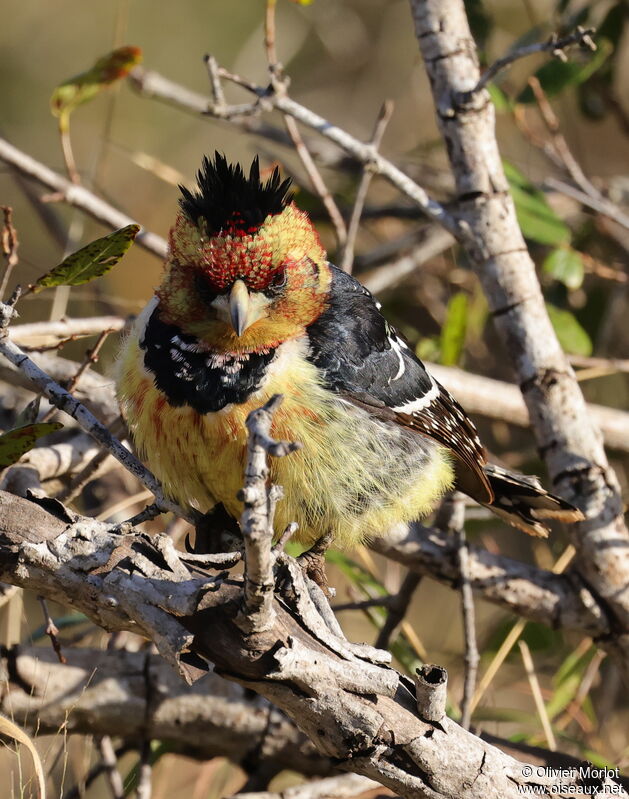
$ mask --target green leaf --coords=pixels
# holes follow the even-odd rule
[[[90,100],[114,82],[126,76],[134,66],[142,61],[142,52],[140,48],[131,46],[125,46],[117,49],[98,59],[91,68],[68,79],[54,89],[50,102],[52,114],[60,118],[60,127],[67,131],[70,115],[75,108]]]
[[[545,259],[542,266],[543,271],[562,283],[569,289],[578,289],[582,284],[584,276],[584,265],[581,254],[570,247],[560,247],[552,251]]]
[[[41,422],[43,423],[30,424],[19,427],[0,435],[0,468],[5,468],[17,462],[23,455],[34,447],[37,439],[62,428],[62,424],[55,422]]]
[[[589,78],[606,60],[613,50],[613,46],[608,40],[597,38],[597,51],[584,61],[571,60],[564,62],[554,59],[546,63],[534,73],[547,96],[552,96],[556,95],[569,86],[576,86]],[[528,104],[535,102],[535,96],[530,86],[526,86],[517,97],[517,102]]]
[[[547,302],[546,306],[552,324],[559,341],[562,347],[566,352],[577,355],[587,356],[591,355],[593,347],[592,342],[588,334],[580,324],[572,312],[557,307]]]
[[[29,287],[36,293],[44,288],[65,285],[75,286],[86,283],[105,274],[113,268],[130,247],[140,229],[140,225],[132,224],[94,241],[67,257],[63,262],[40,278],[36,284]]]
[[[446,321],[442,328],[440,341],[441,345],[441,363],[445,365],[456,365],[459,361],[464,347],[467,323],[468,298],[464,292],[458,292],[449,300]]]
[[[515,166],[504,160],[503,165],[515,205],[517,218],[524,236],[529,239],[545,245],[558,246],[570,240],[570,229],[556,214],[549,205],[543,193],[536,188]]]
[[[546,704],[548,716],[552,720],[570,704],[575,697],[583,678],[585,671],[596,651],[596,646],[591,646],[586,652],[576,657],[574,652],[569,655],[560,668],[555,679],[555,689],[551,698]]]
[[[486,87],[497,113],[507,113],[513,111],[514,106],[515,104],[511,98],[499,87],[495,84],[491,83]]]

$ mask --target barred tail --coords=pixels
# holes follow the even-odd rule
[[[495,513],[512,525],[533,536],[547,537],[549,530],[543,521],[552,519],[566,522],[581,521],[584,517],[580,510],[564,500],[546,491],[536,477],[522,475],[507,471],[493,464],[485,464],[483,469],[494,493],[493,503],[483,503]]]

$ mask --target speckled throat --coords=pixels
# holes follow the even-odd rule
[[[233,354],[213,351],[196,337],[185,334],[175,325],[162,322],[159,316],[159,307],[156,307],[150,317],[140,344],[145,353],[144,365],[154,376],[155,385],[164,393],[169,404],[176,407],[188,405],[201,414],[218,411],[233,403],[242,403],[262,386],[267,369],[276,356],[276,349],[271,349],[258,352]]]

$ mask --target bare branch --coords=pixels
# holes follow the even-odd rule
[[[245,547],[245,585],[241,623],[251,634],[267,630],[273,624],[273,596],[274,584],[272,543],[273,537],[274,506],[283,493],[279,486],[266,487],[269,474],[267,459],[268,454],[278,457],[285,456],[301,448],[301,444],[274,440],[270,435],[273,415],[283,400],[280,395],[275,395],[261,408],[250,413],[245,423],[249,432],[244,486],[239,497],[243,502],[244,506],[240,521]]]
[[[372,604],[386,604],[388,611],[386,619],[378,634],[375,645],[378,649],[388,649],[390,641],[397,628],[403,620],[413,596],[421,580],[421,575],[415,572],[410,571],[405,577],[397,594],[386,598],[380,598],[372,601]],[[363,607],[368,607],[367,603],[363,603]]]
[[[472,90],[461,93],[460,102],[464,103],[469,102],[472,96],[485,88],[496,76],[502,70],[517,60],[542,52],[550,52],[556,57],[563,61],[567,60],[564,50],[574,45],[593,52],[597,49],[592,37],[594,29],[585,29],[578,25],[575,31],[561,38],[554,32],[546,42],[535,43],[517,48],[496,61],[487,68]]]
[[[103,330],[112,331],[117,331],[122,329],[126,323],[125,318],[114,316],[104,316],[100,317],[89,317],[81,319],[64,319],[53,321],[14,325],[10,326],[8,334],[11,341],[23,347],[35,348],[62,341],[100,334]]]
[[[11,689],[0,700],[0,710],[31,730],[37,729],[40,734],[55,733],[64,725],[71,734],[94,734],[136,743],[143,734],[169,741],[188,756],[200,759],[224,756],[236,763],[247,761],[254,764],[265,759],[272,773],[287,768],[297,769],[303,774],[325,776],[333,769],[330,759],[316,753],[314,747],[287,717],[260,698],[250,699],[243,688],[211,672],[189,687],[159,655],[119,650],[67,649],[68,668],[61,666],[49,650],[21,646],[5,652],[0,660],[3,673],[8,673]]]
[[[464,661],[465,665],[465,672],[463,696],[461,704],[461,724],[464,729],[470,729],[473,696],[475,692],[478,667],[480,659],[476,639],[474,601],[470,577],[468,546],[465,535],[465,496],[456,492],[444,498],[435,520],[435,526],[445,533],[456,537],[457,543],[458,565],[461,577],[460,585],[465,647]]]
[[[106,735],[100,738],[97,743],[109,785],[112,796],[112,799],[124,799],[124,787],[122,778],[118,769],[116,755],[110,736]]]
[[[373,293],[378,294],[395,286],[426,263],[454,245],[456,241],[452,235],[438,225],[431,225],[426,227],[421,234],[421,238],[409,253],[387,263],[360,274],[360,281]]]
[[[347,232],[347,236],[340,265],[345,272],[351,273],[354,256],[355,241],[359,230],[361,216],[373,175],[369,165],[365,165],[359,184]],[[375,149],[379,148],[387,126],[393,113],[394,103],[389,100],[383,103],[376,121],[371,139],[371,143]]]
[[[166,536],[120,536],[102,524],[82,517],[69,526],[33,502],[0,493],[0,579],[27,586],[77,607],[107,629],[129,629],[152,638],[163,656],[190,680],[199,676],[203,656],[214,662],[216,671],[261,694],[285,711],[323,754],[336,758],[338,766],[377,780],[407,799],[425,794],[463,799],[517,799],[531,782],[545,786],[578,785],[579,772],[561,778],[530,768],[466,731],[445,716],[438,724],[418,718],[413,695],[405,678],[388,667],[341,655],[322,643],[302,621],[289,594],[304,591],[298,581],[292,580],[289,593],[275,601],[273,627],[252,637],[242,630],[235,620],[244,585],[239,575],[209,572],[202,578],[193,577]],[[627,796],[609,771],[600,781],[618,796]],[[123,546],[124,554],[109,568],[113,553]],[[166,541],[171,548],[165,561]]]
[[[426,215],[443,226],[457,238],[465,241],[466,231],[449,212],[406,174],[377,152],[371,144],[366,144],[340,128],[286,96],[279,96],[269,92],[268,87],[263,87],[239,77],[219,67],[219,75],[243,87],[260,99],[262,111],[275,109],[287,114],[335,144],[363,165],[370,164],[375,173],[382,175],[417,204]],[[147,95],[174,102],[192,111],[213,114],[208,99],[197,95],[154,72],[148,72],[136,66],[129,77],[137,85],[142,86]],[[255,133],[277,140],[277,133],[266,130],[262,133],[256,127]]]
[[[83,211],[96,220],[111,228],[121,228],[136,221],[119,211],[83,186],[76,185],[12,145],[0,136],[0,159],[15,169],[21,174],[35,179],[50,190],[59,194],[59,198],[64,202]],[[167,244],[165,240],[142,227],[136,238],[137,243],[162,259],[167,256]]]
[[[494,553],[473,545],[468,545],[468,559],[469,579],[473,590],[481,597],[527,619],[562,628],[578,630],[611,646],[615,643],[606,639],[611,633],[613,622],[607,615],[606,609],[588,589],[583,581],[574,573],[558,574]],[[461,577],[457,554],[458,548],[456,538],[441,531],[415,524],[392,531],[389,537],[374,540],[370,543],[374,550],[421,574],[427,575],[455,588],[460,585]],[[629,664],[626,672],[629,679]]]
[[[515,385],[470,373],[455,367],[446,367],[439,364],[427,363],[429,370],[462,404],[468,412],[488,418],[502,420],[518,426],[529,428],[531,424],[529,412],[519,389]],[[589,416],[601,431],[606,445],[625,452],[629,451],[629,413],[600,405],[588,403],[586,407]],[[576,364],[581,362],[575,359]]]

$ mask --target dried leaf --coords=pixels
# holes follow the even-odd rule
[[[114,82],[126,76],[134,66],[142,61],[142,52],[140,48],[132,46],[125,46],[117,49],[98,59],[91,68],[70,78],[55,88],[51,97],[51,112],[60,119],[60,128],[67,130],[70,115],[75,108],[90,100]]]
[[[13,739],[27,748],[33,760],[35,770],[38,784],[38,791],[40,799],[45,799],[46,795],[45,779],[42,762],[33,742],[29,736],[19,727],[13,722],[3,716],[0,716],[0,734],[5,735]]]
[[[0,435],[0,468],[5,468],[17,462],[23,455],[34,447],[37,439],[62,428],[63,424],[56,422],[44,422],[21,426]]]
[[[140,229],[140,225],[132,224],[127,226],[92,242],[69,256],[60,264],[40,278],[36,284],[30,286],[31,290],[36,293],[44,288],[65,285],[75,286],[86,283],[105,274],[116,265],[130,247]]]

